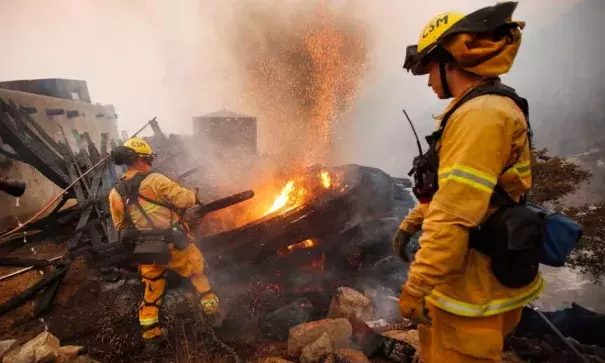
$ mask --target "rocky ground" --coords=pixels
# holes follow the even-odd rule
[[[345,287],[327,287],[294,297],[281,293],[269,286],[260,286],[252,299],[229,297],[223,300],[228,317],[223,328],[215,332],[209,328],[198,311],[188,281],[171,276],[168,281],[170,288],[165,297],[161,317],[169,333],[167,346],[154,356],[143,355],[137,316],[137,312],[143,287],[135,276],[112,282],[104,281],[96,270],[88,269],[83,261],[75,261],[59,290],[53,309],[38,319],[28,318],[34,309],[34,302],[29,302],[19,308],[0,317],[0,356],[4,355],[3,362],[158,362],[259,362],[274,363],[299,362],[418,362],[418,336],[413,324],[398,319],[396,302],[377,289],[356,287],[359,291]],[[509,338],[506,343],[507,351],[502,362],[575,362],[575,358],[557,338],[544,334],[537,336],[518,334]],[[43,277],[40,271],[31,271],[0,283],[0,304]],[[574,343],[591,362],[604,362],[605,352],[602,348]],[[40,245],[36,252],[40,258],[53,257],[65,247],[58,245]],[[359,321],[369,322],[370,329]],[[247,296],[249,291],[244,289],[241,295]],[[2,276],[11,270],[2,270]]]

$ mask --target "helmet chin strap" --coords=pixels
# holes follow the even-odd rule
[[[446,69],[446,62],[441,61],[439,62],[440,72],[440,76],[443,90],[446,98],[451,98],[452,94],[447,80]]]

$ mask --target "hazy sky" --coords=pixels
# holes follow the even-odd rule
[[[148,119],[157,116],[166,132],[191,132],[191,117],[224,108],[248,112],[238,100],[239,71],[225,46],[225,26],[231,19],[233,8],[245,2],[265,3],[286,9],[297,0],[127,0],[0,0],[1,43],[3,47],[3,55],[0,60],[0,80],[44,78],[71,78],[87,80],[93,102],[114,103],[119,117],[119,127],[132,132]],[[410,114],[418,116],[434,103],[433,95],[426,86],[426,80],[406,74],[401,68],[407,44],[415,42],[421,28],[435,14],[450,10],[468,12],[495,2],[483,0],[443,0],[435,1],[367,0],[340,1],[332,0],[336,7],[352,13],[367,26],[371,35],[369,70],[361,93],[360,110],[355,114],[366,115],[376,112],[374,120],[355,120],[354,128],[367,131],[368,141],[380,145],[393,140],[381,140],[384,132],[372,134],[374,128],[395,128],[399,133],[408,132],[405,124],[381,123],[382,112],[400,114],[402,105],[393,104],[395,99],[406,100]],[[528,21],[528,27],[539,27],[549,22],[552,14],[562,11],[568,5],[582,0],[521,0],[515,18]],[[372,97],[385,91],[398,96],[389,101]],[[379,89],[387,83],[394,90]],[[354,152],[348,156],[355,158]]]

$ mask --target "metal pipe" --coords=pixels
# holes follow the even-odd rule
[[[563,343],[579,358],[581,362],[586,363],[590,363],[587,358],[576,349],[563,335],[541,311],[539,308],[529,303],[528,306],[537,313],[540,317]]]
[[[34,266],[29,266],[8,274],[0,277],[0,281],[4,281],[5,280],[23,273],[28,271],[34,268]],[[49,260],[49,262],[53,262],[63,257],[63,255],[52,258],[52,259]]]

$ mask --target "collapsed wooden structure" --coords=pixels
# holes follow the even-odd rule
[[[110,267],[125,261],[109,214],[107,195],[119,175],[108,154],[122,142],[103,135],[99,149],[94,145],[86,133],[79,134],[72,132],[77,148],[73,151],[66,133],[62,129],[62,140],[54,140],[32,119],[13,104],[0,100],[0,136],[3,141],[2,154],[33,166],[65,192],[49,205],[53,209],[43,217],[32,219],[16,229],[0,234],[0,248],[10,249],[22,246],[26,235],[28,243],[46,240],[61,242],[67,240],[68,250],[64,257],[52,261],[27,259],[0,258],[0,265],[21,266],[43,266],[54,265],[55,269],[42,280],[0,306],[0,315],[36,297],[35,318],[48,309],[72,261],[79,256],[86,256],[88,264],[115,274]],[[315,194],[311,200],[293,209],[274,213],[235,229],[197,239],[197,243],[203,250],[209,267],[216,273],[227,272],[235,283],[249,283],[255,278],[271,275],[276,270],[298,270],[298,267],[332,252],[331,264],[339,266],[339,271],[346,271],[346,259],[349,242],[363,234],[362,222],[392,216],[396,199],[402,202],[405,209],[412,207],[414,202],[404,189],[410,186],[409,180],[392,178],[381,170],[357,165],[346,165],[327,169],[342,176],[344,188],[337,190],[324,190]],[[194,171],[171,170],[176,168],[170,159],[186,155],[182,144],[164,136],[155,118],[142,127],[152,127],[154,135],[151,139],[154,148],[159,150],[160,158],[156,164],[161,166],[160,171],[173,177],[177,175],[186,176]],[[279,253],[290,246],[308,239],[317,241],[313,248],[293,249],[286,254]],[[382,258],[391,252],[371,247],[372,252]],[[253,194],[241,193],[234,198],[249,199]],[[71,199],[77,203],[66,207],[66,202]],[[310,168],[305,172],[318,173],[316,169]]]
[[[37,122],[11,101],[0,100],[0,153],[12,159],[31,165],[64,192],[52,201],[42,210],[22,225],[0,234],[0,248],[9,251],[30,243],[46,240],[62,242],[67,238],[68,252],[61,258],[47,260],[0,257],[0,266],[16,266],[40,268],[53,265],[55,269],[38,282],[0,306],[0,314],[7,312],[38,295],[33,317],[39,316],[50,307],[59,287],[69,268],[73,257],[72,252],[85,248],[101,246],[117,239],[117,234],[110,219],[107,196],[111,187],[117,180],[116,168],[108,154],[123,141],[109,139],[107,134],[102,134],[100,148],[95,145],[88,134],[70,130],[73,143],[68,139],[69,135],[59,124],[62,140],[56,140],[49,136]],[[139,132],[149,125],[158,133],[162,133],[154,118],[146,124]],[[69,199],[76,202],[67,207]],[[75,150],[70,145],[77,144]]]

